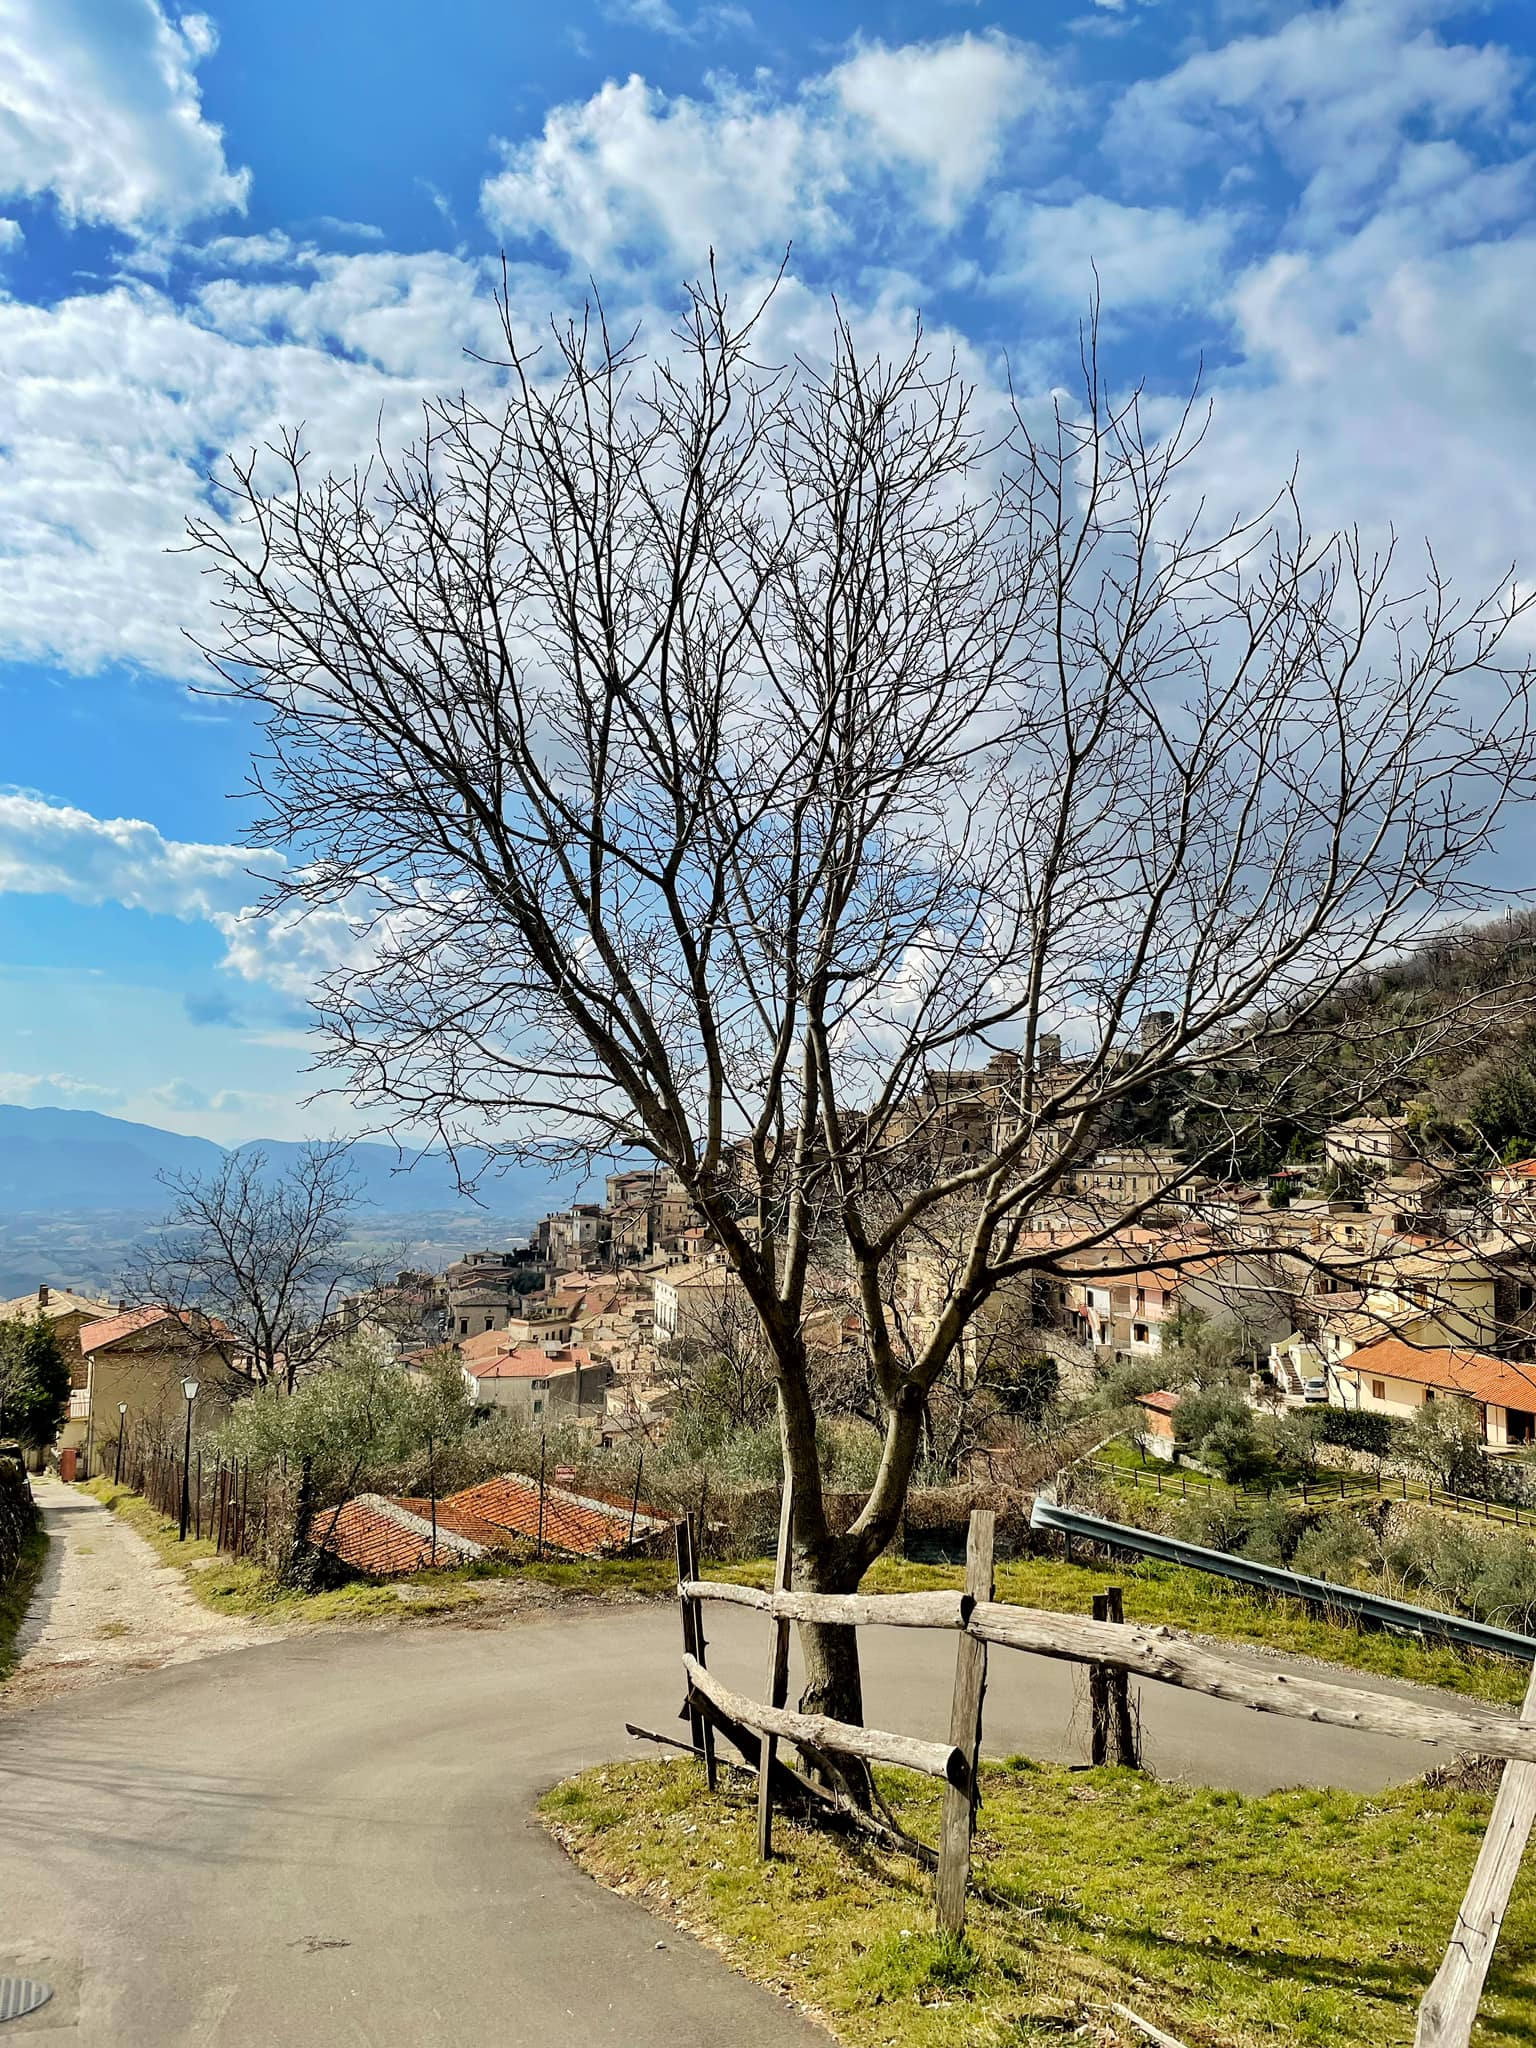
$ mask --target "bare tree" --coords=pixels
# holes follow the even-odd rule
[[[1476,901],[1475,866],[1526,772],[1530,676],[1501,649],[1523,602],[1511,593],[1460,606],[1435,571],[1406,591],[1354,535],[1311,536],[1288,492],[1250,522],[1210,532],[1183,492],[1200,425],[1192,412],[1155,438],[1135,397],[1106,397],[1089,347],[1081,403],[984,438],[972,391],[914,335],[905,353],[865,356],[837,317],[826,362],[764,363],[760,314],[738,318],[714,279],[693,289],[667,353],[652,365],[594,316],[529,354],[512,330],[495,403],[463,395],[430,405],[419,445],[350,478],[312,476],[296,439],[232,469],[230,516],[193,529],[223,596],[214,667],[264,718],[265,839],[291,850],[278,905],[343,907],[371,941],[365,964],[335,974],[320,1005],[328,1055],[347,1088],[399,1128],[587,1157],[638,1147],[678,1175],[761,1320],[793,1486],[803,1584],[847,1591],[896,1533],[929,1401],[969,1322],[1005,1282],[1070,1270],[1071,1231],[1043,1243],[1030,1224],[1116,1105],[1168,1080],[1218,1099],[1231,1132],[1256,1126],[1298,1064],[1327,1064],[1329,998],[1370,962]],[[883,1462],[852,1527],[835,1531],[824,1511],[807,1349],[806,1289],[813,1258],[848,1272],[883,1410]],[[950,1300],[910,1347],[887,1280],[907,1241],[962,1195],[971,1213]],[[807,1705],[856,1720],[862,1699],[852,1630],[806,1628]],[[1151,1193],[1084,1218],[1075,1245],[1102,1248],[1157,1207]],[[1368,1038],[1336,1093],[1353,1107],[1374,1057]]]
[[[173,1201],[168,1216],[128,1282],[137,1298],[178,1311],[192,1339],[221,1342],[257,1383],[291,1392],[299,1378],[314,1367],[337,1335],[336,1314],[347,1287],[358,1284],[357,1267],[343,1254],[356,1208],[355,1183],[343,1140],[305,1144],[285,1171],[276,1171],[261,1148],[227,1154],[213,1173],[163,1177]]]

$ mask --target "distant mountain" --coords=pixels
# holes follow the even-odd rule
[[[161,1173],[207,1173],[217,1168],[224,1154],[216,1144],[90,1111],[0,1105],[0,1216],[32,1215],[51,1211],[162,1214],[168,1204]],[[512,1166],[486,1176],[479,1189],[479,1207],[462,1197],[447,1154],[432,1151],[413,1161],[386,1145],[358,1142],[350,1152],[359,1192],[361,1223],[429,1212],[462,1211],[467,1221],[477,1214],[528,1224],[574,1198],[578,1178],[568,1172],[554,1177],[535,1166]],[[255,1142],[239,1150],[262,1149],[281,1168],[302,1149],[289,1141]]]

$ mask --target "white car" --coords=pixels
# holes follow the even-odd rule
[[[1308,1403],[1326,1403],[1328,1399],[1328,1387],[1326,1377],[1316,1376],[1305,1379],[1303,1385],[1303,1398]]]

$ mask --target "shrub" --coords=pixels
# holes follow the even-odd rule
[[[1348,1584],[1362,1571],[1376,1567],[1381,1548],[1371,1528],[1362,1518],[1346,1509],[1329,1513],[1302,1534],[1294,1549],[1292,1567],[1301,1574]]]
[[[1315,1421],[1322,1441],[1382,1460],[1392,1454],[1400,1428],[1390,1417],[1365,1411],[1330,1407],[1318,1411]]]

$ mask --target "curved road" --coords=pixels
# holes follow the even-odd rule
[[[57,1989],[51,2005],[6,2028],[5,2041],[36,2035],[102,2048],[343,2048],[448,2048],[493,2042],[501,2048],[824,2048],[827,2036],[632,1902],[605,1893],[572,1867],[531,1816],[536,1797],[563,1774],[628,1750],[623,1721],[673,1731],[680,1695],[678,1628],[671,1609],[578,1607],[495,1629],[458,1625],[304,1636],[122,1678],[95,1690],[0,1717],[0,1973],[46,1977]],[[1160,1770],[1250,1789],[1300,1781],[1374,1787],[1418,1773],[1435,1754],[1413,1745],[1271,1719],[1163,1688],[1143,1689],[1149,1760]],[[1080,1759],[1085,1711],[1070,1667],[996,1651],[987,1701],[988,1748]],[[868,1714],[886,1726],[940,1735],[946,1726],[953,1643],[934,1634],[867,1632]],[[759,1688],[766,1644],[760,1616],[715,1609],[710,1661],[731,1684]]]

